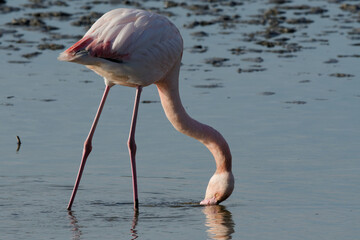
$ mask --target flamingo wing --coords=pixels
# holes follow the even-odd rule
[[[137,9],[115,9],[105,14],[93,24],[84,37],[60,55],[59,60],[74,62],[86,65],[93,70],[114,84],[129,85],[148,85],[163,78],[176,62],[181,58],[183,47],[183,42],[180,34],[177,28],[166,18],[157,14]]]

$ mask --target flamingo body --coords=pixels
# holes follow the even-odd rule
[[[136,9],[115,9],[105,14],[99,19],[94,24],[87,32],[82,39],[75,44],[60,55],[60,60],[83,64],[105,78],[108,84],[116,84],[133,87],[138,86],[147,86],[162,79],[165,75],[181,57],[183,49],[183,41],[177,28],[166,18],[154,13]]]
[[[87,32],[84,37],[60,55],[58,60],[73,62],[85,65],[104,78],[106,87],[91,129],[84,145],[83,155],[75,185],[67,208],[71,209],[87,159],[92,149],[92,139],[107,96],[110,88],[115,84],[132,87],[136,87],[137,91],[128,143],[133,178],[134,208],[138,209],[138,199],[135,155],[136,151],[135,136],[136,121],[142,87],[152,84],[156,84],[165,114],[176,130],[196,139],[205,145],[213,155],[216,165],[216,170],[209,182],[204,199],[200,204],[208,205],[220,203],[230,196],[234,188],[234,178],[232,172],[232,158],[229,146],[221,134],[213,128],[191,118],[187,113],[182,105],[179,93],[179,73],[183,48],[183,41],[178,29],[166,18],[157,14],[135,9],[115,9],[105,14],[99,19],[94,24]]]

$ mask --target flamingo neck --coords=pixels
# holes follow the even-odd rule
[[[218,131],[211,127],[195,120],[189,116],[182,105],[179,93],[179,70],[180,64],[176,64],[173,70],[168,74],[166,78],[156,83],[163,108],[168,119],[177,131],[196,139],[205,145],[213,155],[216,163],[216,173],[231,172],[232,166],[232,156],[228,145],[226,141]]]

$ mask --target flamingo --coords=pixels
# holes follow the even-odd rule
[[[115,85],[120,85],[137,88],[128,142],[127,141],[131,163],[134,209],[138,210],[138,192],[135,156],[136,152],[135,131],[140,98],[143,87],[153,84],[157,86],[162,106],[167,117],[176,130],[196,139],[205,145],[213,155],[216,163],[216,171],[209,181],[204,198],[199,204],[204,205],[215,205],[227,199],[231,194],[234,188],[234,177],[232,173],[232,157],[228,144],[222,135],[213,128],[197,121],[189,116],[182,105],[179,93],[179,73],[183,49],[183,41],[179,31],[166,17],[143,10],[119,8],[108,12],[98,19],[80,40],[59,55],[58,60],[82,64],[104,78],[105,88],[99,107],[87,138],[84,143],[82,158],[73,190],[67,209],[71,210],[87,159],[92,149],[92,139],[110,88]]]

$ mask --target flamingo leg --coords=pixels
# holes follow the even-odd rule
[[[76,194],[78,189],[78,188],[82,175],[85,165],[87,159],[92,149],[92,139],[99,119],[104,105],[109,91],[110,90],[110,86],[106,85],[98,110],[95,117],[91,128],[88,136],[84,143],[82,158],[78,173],[76,180],[70,200],[67,209],[71,210],[72,205]]]
[[[136,152],[135,133],[137,118],[139,104],[140,100],[140,96],[142,91],[142,87],[138,85],[135,99],[133,113],[131,124],[131,125],[128,142],[128,146],[131,164],[132,177],[133,193],[134,205],[134,209],[137,210],[138,208],[138,193],[137,184],[136,163],[135,158]]]

